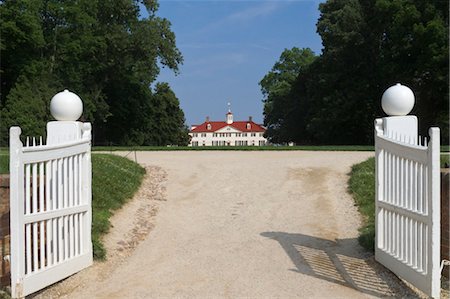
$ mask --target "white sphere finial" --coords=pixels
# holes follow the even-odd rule
[[[54,118],[59,121],[74,121],[78,120],[81,115],[83,111],[83,104],[79,96],[74,93],[69,91],[67,89],[58,93],[51,99],[50,108],[51,113]]]
[[[403,116],[408,114],[414,107],[415,99],[413,91],[408,87],[398,83],[395,85],[390,87],[383,93],[382,98],[382,108],[387,115],[392,116]]]

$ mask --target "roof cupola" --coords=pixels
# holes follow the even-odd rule
[[[226,115],[226,123],[230,125],[231,124],[233,123],[233,115],[231,111],[231,104],[232,103],[228,102],[228,113]]]

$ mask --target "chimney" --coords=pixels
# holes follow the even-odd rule
[[[209,122],[210,120],[209,116],[206,117],[206,122]]]
[[[252,122],[252,116],[249,116],[249,122]]]

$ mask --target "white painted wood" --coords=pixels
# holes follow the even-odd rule
[[[79,256],[75,259],[71,259],[62,264],[58,264],[48,268],[44,269],[33,274],[26,278],[26,283],[22,286],[24,286],[23,293],[31,294],[42,289],[42,284],[47,286],[59,281],[63,278],[67,277],[73,274],[78,272],[83,269],[88,265],[92,263],[90,258],[88,254],[83,254],[85,255]]]
[[[45,180],[46,178],[45,189],[45,205],[46,207],[45,212],[47,212],[51,210],[51,202],[50,198],[51,194],[51,187],[52,181],[51,177],[52,173],[51,168],[51,161],[48,161],[44,164],[46,164],[46,169],[45,171],[46,175]],[[51,234],[52,229],[51,225],[51,221],[52,220],[48,219],[45,224],[46,230],[45,228],[46,236],[46,267],[48,267],[51,263],[52,258],[51,247],[51,241],[52,243]]]
[[[75,214],[74,215],[74,244],[75,250],[74,255],[77,256],[80,254],[79,245],[79,220],[78,222],[79,217],[79,213]]]
[[[429,257],[432,261],[428,263],[428,270],[431,276],[431,288],[430,293],[432,297],[437,298],[440,296],[440,274],[441,276],[440,267],[440,132],[439,128],[430,128],[429,131],[430,141],[429,139],[428,154],[429,165],[428,180],[429,185],[428,194],[428,200],[429,214],[431,218],[431,225],[429,225],[430,244],[429,251]]]
[[[11,127],[10,132],[10,190],[16,190],[16,192],[10,192],[10,211],[11,215],[24,215],[24,175],[24,166],[21,159],[23,146],[22,142],[20,140],[21,129],[18,127]],[[10,266],[11,272],[11,292],[16,298],[24,297],[23,288],[23,275],[25,271],[25,267],[23,257],[25,243],[24,236],[25,232],[24,227],[21,223],[20,217],[11,217],[10,224],[11,232],[16,232],[11,234],[10,254],[11,262]]]
[[[429,132],[430,139],[415,136],[410,132],[400,134],[393,128],[389,131],[385,131],[384,119],[375,120],[376,180],[376,234],[375,259],[380,262],[399,276],[411,283],[433,298],[440,298],[440,200],[439,193],[440,179],[439,175],[440,139],[439,128],[431,128]]]
[[[20,139],[21,128],[15,127],[10,129],[10,150],[11,194],[10,198],[11,212],[11,260],[12,298],[21,298],[28,295],[68,276],[92,264],[91,217],[91,192],[90,124],[81,124],[81,133],[76,141],[73,134],[67,137],[65,142],[56,143],[56,138],[51,145],[43,145],[41,137],[26,138],[28,146],[24,147]]]
[[[44,183],[44,162],[40,162],[42,163],[39,163],[39,210],[38,212],[40,213],[44,211],[44,188],[45,190]],[[44,263],[45,263],[45,243],[44,245],[45,238],[43,237],[44,231],[44,221],[40,221],[39,224],[39,255],[40,253],[39,262],[39,267],[42,268]],[[42,138],[41,137],[40,142],[42,142]]]
[[[56,210],[45,212],[34,215],[25,215],[23,218],[23,223],[26,224],[30,224],[48,219],[59,218],[79,213],[87,213],[90,208],[90,206],[86,204],[84,205],[77,206],[75,207],[58,209]]]

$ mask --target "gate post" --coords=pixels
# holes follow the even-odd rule
[[[11,243],[10,250],[11,294],[12,298],[22,298],[71,275],[91,265],[93,260],[91,234],[92,210],[91,131],[91,124],[77,121],[82,114],[83,106],[81,99],[75,94],[66,90],[55,95],[50,102],[51,113],[56,120],[47,123],[47,144],[43,144],[41,136],[38,144],[34,136],[30,145],[28,136],[25,146],[20,139],[21,129],[17,127],[10,127],[10,217]]]
[[[23,261],[21,260],[24,255],[24,227],[21,225],[24,212],[23,200],[24,196],[23,192],[24,180],[24,169],[21,156],[23,145],[20,139],[21,130],[20,127],[11,127],[10,130],[10,215],[18,215],[18,217],[10,217],[10,243],[10,254],[11,292],[13,298],[23,298],[23,283],[22,279],[25,272],[25,267]]]
[[[440,132],[439,128],[430,128],[429,131],[430,141],[428,151],[428,161],[430,161],[429,180],[430,184],[428,192],[431,204],[430,206],[431,222],[431,244],[432,252],[431,254],[432,260],[429,264],[429,269],[431,276],[431,296],[434,298],[440,298],[440,280],[441,276],[440,261],[440,233],[441,228],[440,221],[440,216],[441,212],[440,209],[441,205],[440,200]]]
[[[387,89],[382,96],[382,108],[388,116],[375,121],[376,180],[375,201],[376,212],[375,217],[375,259],[403,279],[411,283],[429,296],[436,298],[440,297],[440,186],[440,137],[439,128],[430,128],[429,133],[430,138],[429,144],[418,135],[418,124],[416,116],[407,115],[412,109],[414,105],[414,94],[408,87],[397,84]]]

